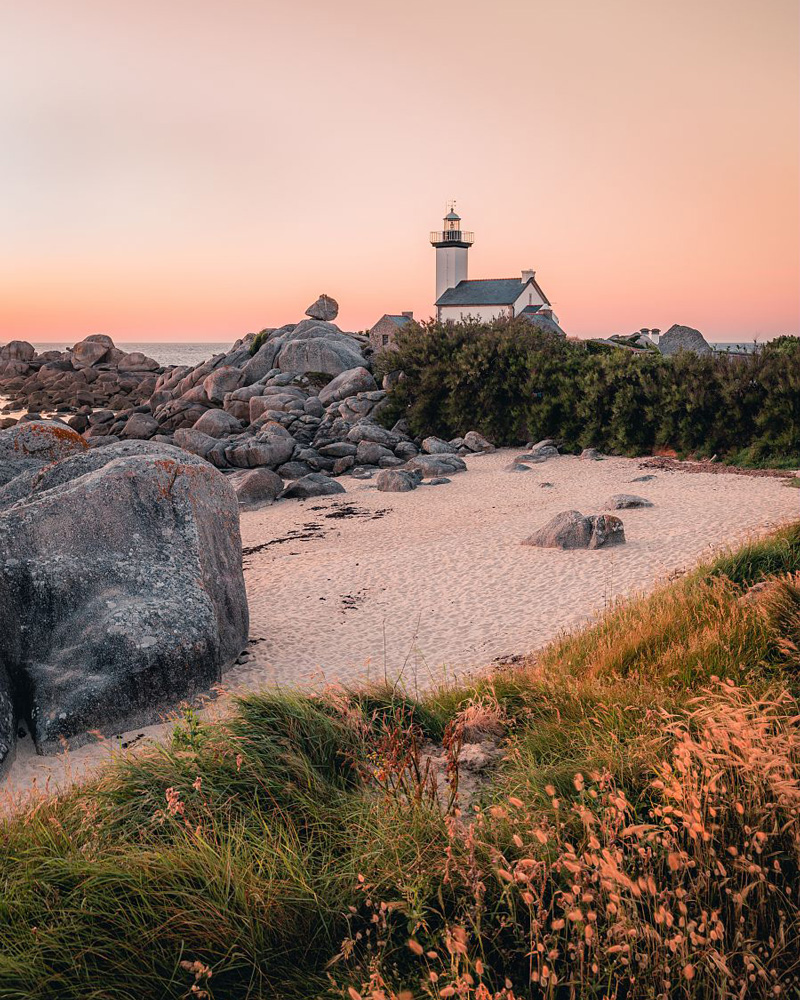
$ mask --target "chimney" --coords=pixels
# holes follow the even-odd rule
[[[649,335],[650,338],[653,343],[658,346],[660,338],[661,329],[651,329]]]
[[[400,314],[404,317],[411,319],[413,319],[413,311],[404,311]]]
[[[527,283],[531,279],[535,278],[535,270],[531,269],[525,269],[521,271],[521,280],[523,285]]]

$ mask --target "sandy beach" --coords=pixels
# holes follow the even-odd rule
[[[648,589],[674,572],[690,567],[712,552],[799,516],[800,491],[786,488],[784,479],[644,470],[638,460],[609,458],[596,462],[561,456],[518,474],[504,471],[517,450],[467,457],[468,470],[441,487],[425,485],[410,493],[380,493],[369,483],[344,477],[345,495],[279,503],[241,516],[245,574],[251,614],[251,638],[247,658],[224,675],[226,691],[254,691],[274,685],[309,688],[329,683],[399,678],[413,691],[491,664],[494,659],[531,652],[562,632],[582,624],[616,600]],[[621,511],[628,543],[608,550],[566,552],[526,547],[519,543],[558,512],[575,508],[585,514],[601,512],[609,495],[632,492],[653,502],[653,508]],[[170,723],[140,729],[60,757],[36,757],[29,737],[21,741],[6,787],[9,793],[77,777],[124,745],[134,746],[170,731]],[[650,472],[655,478],[645,483],[631,481]],[[223,698],[211,710],[225,709]]]

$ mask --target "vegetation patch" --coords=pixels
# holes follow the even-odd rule
[[[382,418],[387,425],[405,416],[416,434],[435,434],[449,440],[474,428],[499,445],[516,445],[553,436],[570,452],[590,447],[618,455],[648,455],[671,449],[682,457],[718,458],[745,466],[800,467],[800,338],[780,337],[750,355],[733,358],[724,354],[700,355],[685,351],[668,358],[655,351],[636,352],[588,342],[570,341],[540,329],[524,318],[512,320],[408,323],[397,334],[397,349],[378,356],[378,373],[401,369],[406,377],[394,384]]]
[[[714,998],[795,996],[800,984],[800,699],[800,523],[733,551],[642,598],[615,605],[600,621],[468,686],[446,686],[418,699],[391,685],[364,691],[330,690],[316,697],[280,692],[243,698],[226,723],[203,723],[191,714],[176,727],[169,746],[143,748],[107,768],[96,780],[59,797],[39,798],[0,826],[0,996],[16,998],[336,998],[390,1000],[413,998]],[[489,737],[501,752],[481,797],[469,799],[458,790],[466,743]],[[438,791],[426,755],[433,744],[445,762]]]

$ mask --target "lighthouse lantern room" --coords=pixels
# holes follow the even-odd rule
[[[453,288],[468,277],[468,251],[474,240],[474,233],[462,231],[460,217],[455,211],[455,202],[448,204],[448,210],[443,220],[443,230],[431,232],[430,241],[436,252],[436,300],[449,288]]]

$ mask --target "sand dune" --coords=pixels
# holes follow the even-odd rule
[[[649,483],[630,482],[644,473],[637,460],[609,458],[597,463],[564,456],[536,466],[524,474],[503,471],[516,451],[503,450],[494,454],[467,458],[468,472],[439,487],[425,486],[406,494],[380,493],[368,483],[343,478],[347,495],[281,503],[241,515],[245,570],[251,614],[251,642],[247,661],[234,667],[223,680],[227,690],[257,690],[271,685],[311,687],[327,682],[402,677],[411,690],[487,665],[495,658],[527,652],[591,618],[615,600],[649,588],[675,570],[687,568],[711,552],[798,516],[800,494],[777,479],[658,471]],[[521,546],[520,541],[562,509],[598,513],[608,495],[633,492],[654,502],[652,508],[621,511],[628,544],[608,550],[563,552]],[[34,756],[28,739],[21,742],[7,788],[12,790],[64,780],[64,760]],[[156,739],[170,728],[164,725],[136,731],[100,746],[86,747],[69,754],[70,773],[77,776],[139,733]]]

